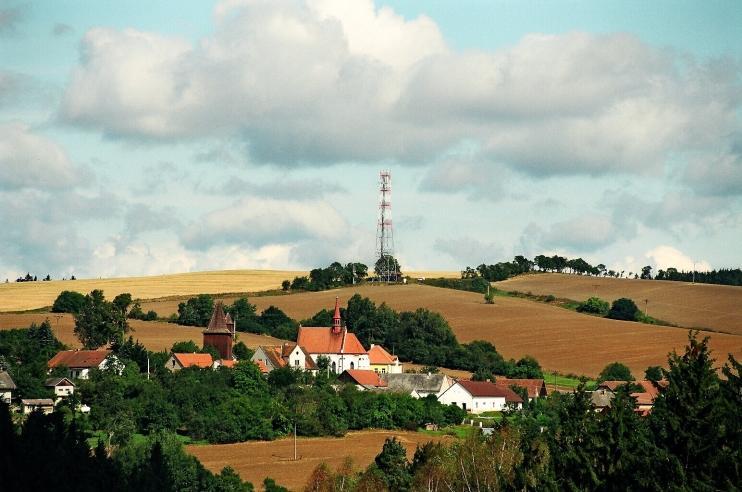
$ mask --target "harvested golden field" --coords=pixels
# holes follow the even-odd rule
[[[683,349],[687,340],[687,331],[681,328],[656,326],[610,320],[581,314],[557,307],[518,298],[497,297],[494,305],[484,304],[482,295],[473,293],[414,284],[403,286],[367,285],[328,291],[275,296],[255,297],[249,300],[261,310],[271,305],[277,306],[296,319],[308,318],[322,308],[332,309],[336,295],[344,306],[355,292],[373,299],[378,304],[385,302],[396,310],[412,310],[423,307],[439,312],[446,318],[460,341],[464,342],[480,339],[491,341],[505,357],[517,359],[527,354],[536,357],[546,370],[596,376],[607,363],[619,361],[626,364],[639,376],[650,365],[665,365],[668,352]],[[723,362],[728,352],[742,358],[742,336],[707,332],[711,339],[711,345],[719,362]]]
[[[255,292],[280,288],[282,281],[300,275],[306,275],[308,272],[263,270],[228,270],[230,271],[197,272],[156,276],[100,279],[80,279],[73,281],[28,282],[0,284],[0,312],[28,310],[50,306],[62,290],[72,290],[83,293],[87,293],[94,289],[102,289],[109,300],[123,292],[131,293],[133,298],[148,299],[170,296],[192,295],[203,293]]]
[[[372,430],[348,433],[344,438],[299,438],[297,442],[297,453],[300,459],[294,462],[294,440],[290,438],[273,441],[258,441],[220,445],[194,445],[186,446],[187,452],[198,458],[205,467],[214,472],[219,472],[226,466],[230,466],[238,472],[243,480],[251,481],[257,489],[261,489],[264,478],[269,477],[291,490],[302,490],[313,470],[324,461],[334,470],[342,465],[346,457],[352,457],[355,470],[361,470],[368,466],[380,452],[386,438],[394,436],[398,438],[407,449],[408,460],[412,458],[417,445],[431,441],[454,440],[449,436],[432,436],[427,434],[414,432]]]
[[[530,292],[534,294],[549,295],[581,301],[594,295],[610,302],[618,298],[624,297],[633,299],[642,311],[646,308],[651,316],[685,327],[707,329],[742,335],[742,287],[706,284],[694,284],[683,282],[605,278],[553,273],[520,276],[493,284],[499,289],[513,291]]]
[[[202,334],[203,328],[186,327],[170,323],[129,320],[129,324],[134,331],[129,334],[141,342],[148,349],[152,351],[168,351],[175,342],[191,340],[200,347],[202,343]],[[48,318],[51,324],[56,337],[66,345],[72,348],[81,348],[80,344],[74,334],[74,320],[70,314],[41,313],[25,314],[16,314],[2,313],[0,317],[0,329],[27,328],[33,322],[39,324]],[[238,340],[244,342],[248,347],[253,349],[259,345],[281,344],[282,340],[267,336],[247,333],[238,333]]]

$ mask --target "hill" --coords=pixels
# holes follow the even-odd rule
[[[307,318],[323,308],[332,308],[336,295],[344,305],[355,292],[370,298],[378,304],[385,302],[396,310],[412,310],[423,307],[439,312],[447,319],[460,342],[466,342],[479,339],[491,341],[504,356],[517,359],[527,354],[536,357],[545,369],[568,373],[596,376],[607,363],[618,361],[627,364],[637,376],[641,376],[648,365],[665,365],[667,353],[674,349],[681,351],[687,341],[687,331],[681,328],[656,326],[605,319],[581,314],[557,307],[518,298],[497,297],[494,305],[485,305],[481,294],[414,284],[393,286],[379,285],[365,285],[325,291],[250,298],[260,311],[273,304],[295,319]],[[731,352],[742,357],[742,336],[714,333],[708,333],[711,338],[711,346],[722,363]],[[146,303],[145,309],[152,309],[165,316],[168,309],[178,308],[176,301]]]
[[[650,316],[664,320],[683,327],[717,331],[742,335],[742,287],[669,281],[604,278],[554,273],[545,273],[520,276],[492,284],[499,289],[511,291],[531,292],[535,294],[550,295],[582,301],[592,296],[597,296],[610,302],[618,298],[625,297],[632,299],[642,310],[647,309]]]

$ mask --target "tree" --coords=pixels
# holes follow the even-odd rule
[[[640,278],[643,279],[652,279],[651,270],[652,272],[652,267],[647,265],[642,268],[642,272]]]
[[[173,344],[171,348],[171,352],[176,353],[196,353],[200,352],[200,349],[196,343],[191,340],[186,341],[180,341]]]
[[[126,316],[128,308],[132,303],[132,298],[131,294],[127,293],[121,293],[114,298],[112,302],[115,307],[119,309],[124,316]]]
[[[290,290],[291,284],[292,283],[288,280],[284,280],[281,285],[283,291],[286,291]]]
[[[377,276],[381,276],[383,271],[388,268],[390,276],[390,280],[397,281],[401,278],[402,274],[398,261],[394,257],[390,255],[385,255],[377,260],[374,266],[374,271]]]
[[[235,366],[233,370],[234,385],[237,390],[243,394],[248,395],[261,395],[267,392],[268,388],[267,384],[258,366],[249,360],[244,361],[239,361]]]
[[[233,353],[235,357],[239,360],[250,360],[254,352],[250,349],[241,341],[240,341],[233,345]]]
[[[75,322],[74,332],[85,349],[95,349],[107,344],[121,341],[125,333],[129,331],[129,327],[126,318],[122,312],[110,302],[106,301],[103,292],[99,290],[94,290],[89,294],[85,296],[85,302],[80,312],[74,314]]]
[[[409,471],[409,464],[406,457],[406,451],[403,445],[394,437],[386,439],[380,454],[376,456],[375,461],[376,465],[383,474],[383,478],[391,492],[408,490],[410,486],[412,477]]]
[[[660,381],[663,377],[662,370],[660,366],[649,366],[645,372],[645,379],[651,381],[655,382]]]
[[[583,302],[577,307],[577,312],[583,312],[597,314],[604,316],[609,312],[609,306],[608,302],[601,299],[597,297],[591,297]]]
[[[60,293],[54,302],[52,308],[52,312],[59,313],[79,313],[85,302],[85,296],[82,294],[77,292],[64,290]]]
[[[613,301],[611,308],[608,312],[607,317],[612,319],[630,321],[636,321],[639,313],[638,307],[636,305],[633,300],[626,298],[621,298]]]
[[[199,326],[206,327],[211,319],[214,307],[214,301],[211,295],[205,294],[201,294],[196,297],[188,299],[186,303],[180,303],[178,307],[178,314],[177,323],[182,325],[191,326]]]
[[[607,365],[601,372],[598,378],[598,382],[609,381],[607,380],[624,381],[628,381],[626,382],[634,381],[634,379],[629,368],[623,364],[618,362],[614,362]]]

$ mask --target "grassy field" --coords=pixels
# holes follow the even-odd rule
[[[411,459],[417,445],[432,441],[450,441],[456,438],[451,436],[412,432],[372,430],[348,433],[344,438],[299,438],[297,442],[299,460],[293,461],[294,443],[292,437],[274,441],[258,441],[220,445],[198,445],[186,447],[187,452],[195,456],[210,470],[218,473],[224,466],[230,466],[236,470],[244,480],[251,481],[258,490],[262,489],[262,483],[265,477],[271,477],[279,484],[293,490],[302,490],[315,467],[324,462],[333,469],[337,469],[347,457],[352,457],[355,470],[361,470],[368,466],[380,452],[385,439],[394,436],[398,438],[407,449],[408,458]]]
[[[595,377],[606,364],[617,360],[627,364],[637,376],[641,376],[648,365],[665,365],[667,353],[675,349],[681,351],[687,341],[687,331],[681,328],[666,327],[610,320],[581,314],[560,308],[519,298],[497,297],[494,305],[485,304],[480,294],[414,284],[405,286],[366,285],[321,292],[251,298],[260,310],[274,304],[295,319],[307,318],[323,308],[331,308],[337,295],[343,304],[355,293],[370,297],[378,304],[384,302],[398,310],[413,310],[419,307],[426,307],[439,312],[448,320],[459,340],[463,342],[479,339],[492,341],[505,357],[519,358],[527,354],[536,357],[545,369],[563,374],[575,374]],[[727,352],[742,356],[742,336],[706,332],[711,338],[711,346],[720,362],[725,361]],[[149,306],[159,313],[158,306]]]
[[[191,295],[203,293],[252,292],[279,289],[283,280],[308,273],[297,271],[248,270],[230,270],[232,271],[200,272],[156,276],[100,279],[80,279],[73,281],[28,282],[0,284],[0,312],[27,310],[50,306],[62,290],[72,290],[83,293],[87,293],[94,289],[101,289],[109,299],[123,292],[131,293],[133,298],[150,299],[170,296]]]
[[[130,326],[133,330],[130,334],[152,351],[169,350],[174,342],[192,340],[200,347],[203,339],[202,334],[203,328],[189,327],[163,322],[150,322],[135,320],[129,320]],[[70,314],[39,313],[19,314],[0,313],[0,329],[27,328],[33,322],[39,324],[48,318],[56,337],[66,345],[72,348],[80,348],[80,344],[73,332],[74,320]],[[279,344],[283,341],[268,336],[245,333],[239,333],[237,338],[251,348],[263,345]]]
[[[610,302],[618,298],[625,297],[634,300],[641,310],[648,310],[649,315],[684,327],[705,329],[742,335],[742,287],[666,281],[652,281],[628,279],[601,278],[564,274],[547,273],[520,276],[493,284],[499,289],[526,292],[542,295],[552,295],[582,301],[594,295]]]

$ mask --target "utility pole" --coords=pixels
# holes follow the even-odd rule
[[[645,298],[645,314],[647,317],[649,316],[648,311],[648,302],[649,300]]]
[[[147,355],[147,379],[149,382],[150,378],[150,362],[149,355]]]
[[[296,420],[294,423],[294,461],[296,461],[298,460],[297,451],[297,429]]]

